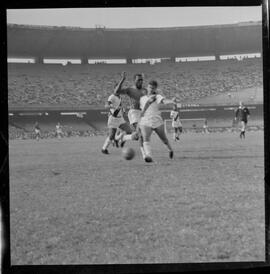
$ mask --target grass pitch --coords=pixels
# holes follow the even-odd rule
[[[263,131],[247,132],[246,140],[240,140],[238,133],[214,133],[210,134],[188,133],[182,135],[180,142],[171,141],[175,151],[175,158],[170,161],[166,148],[154,135],[152,139],[154,163],[147,164],[142,161],[137,141],[126,144],[136,150],[136,157],[130,161],[123,160],[120,149],[109,147],[110,156],[99,153],[105,137],[76,138],[41,140],[20,140],[10,141],[10,207],[11,229],[11,259],[13,265],[26,264],[72,264],[171,263],[241,261],[257,261],[264,260],[265,249],[264,208],[264,162]]]

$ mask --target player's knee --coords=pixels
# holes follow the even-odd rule
[[[133,132],[131,136],[132,138],[132,140],[139,140],[139,136],[138,132]]]

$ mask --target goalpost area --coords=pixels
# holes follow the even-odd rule
[[[202,132],[206,126],[210,132],[213,131],[236,130],[240,124],[234,122],[235,112],[237,105],[234,106],[230,105],[209,106],[205,105],[206,106],[195,106],[180,108],[180,118],[182,125],[183,132],[191,131],[192,132]],[[250,115],[247,126],[247,130],[252,130],[263,129],[264,124],[263,117],[263,104],[255,104],[253,105],[247,105],[250,111]],[[170,110],[164,109],[162,111],[162,116],[164,120],[164,126],[167,133],[173,132],[172,124],[172,120],[170,117]]]

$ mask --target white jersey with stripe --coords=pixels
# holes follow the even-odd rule
[[[156,128],[160,126],[163,122],[163,120],[161,116],[161,113],[159,109],[159,105],[162,101],[165,98],[161,95],[159,94],[155,96],[156,98],[156,100],[149,105],[141,119],[140,124],[154,128]],[[145,105],[152,96],[153,95],[146,95],[140,98],[140,106],[143,111]]]
[[[122,102],[121,98],[113,94],[109,96],[108,101],[108,102],[110,106],[110,115],[113,115],[117,109],[118,110],[119,110],[118,114],[114,117],[123,117]]]
[[[170,114],[170,118],[174,120],[172,121],[180,121],[180,119],[179,112],[174,110],[172,110]]]
[[[158,94],[154,96],[156,97],[156,99],[155,101],[151,103],[147,109],[144,114],[144,117],[150,117],[157,116],[161,116],[161,111],[160,113],[159,106],[157,106],[161,103],[164,98],[162,95]],[[152,96],[153,95],[144,95],[146,96],[142,96],[140,100],[140,107],[142,111],[144,107],[147,102]]]

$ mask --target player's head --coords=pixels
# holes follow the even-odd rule
[[[136,88],[140,89],[142,88],[143,80],[143,75],[138,73],[134,75],[134,81]]]
[[[147,90],[148,94],[155,94],[157,93],[157,89],[158,85],[157,81],[153,80],[152,80],[148,83]]]

